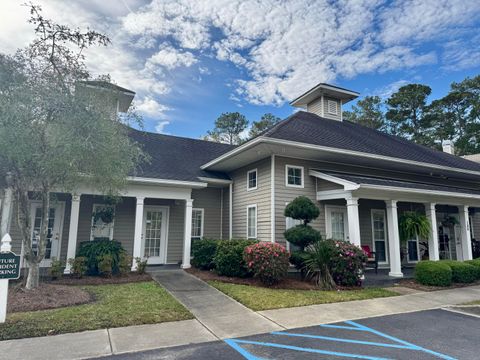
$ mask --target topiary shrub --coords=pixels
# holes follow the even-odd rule
[[[299,196],[287,205],[284,211],[284,216],[292,218],[296,220],[300,220],[304,223],[291,228],[284,232],[285,239],[294,245],[300,247],[300,250],[304,250],[308,246],[321,239],[320,233],[308,225],[310,222],[318,217],[320,212],[317,206],[307,197],[303,196]]]
[[[270,242],[268,243],[262,242],[253,245],[247,246],[244,250],[243,258],[246,263],[248,268],[253,272],[254,276],[259,278],[264,284],[270,286],[275,284],[284,279],[287,275],[289,264],[288,253],[282,245]]]
[[[193,242],[192,247],[192,254],[193,258],[191,262],[194,267],[205,270],[210,270],[214,268],[214,259],[218,244],[219,240],[207,239],[201,239]]]
[[[100,258],[106,255],[112,256],[112,272],[116,274],[119,270],[120,255],[126,251],[118,241],[105,239],[98,239],[91,241],[81,242],[77,254],[78,257],[86,257],[87,272],[91,275],[99,275],[99,268],[98,263]]]
[[[478,280],[480,280],[480,260],[478,257],[477,259],[465,261],[465,263],[472,265],[476,268],[477,281]]]
[[[451,268],[452,272],[452,281],[455,283],[470,283],[474,282],[477,278],[477,268],[470,264],[464,262],[452,260],[442,260],[441,263],[447,264]]]
[[[441,286],[443,287],[450,286],[452,282],[452,270],[449,265],[443,262],[437,261],[421,261],[416,264],[415,271],[415,280],[421,284],[431,286]]]
[[[234,277],[245,277],[252,276],[251,272],[248,268],[243,258],[244,249],[249,246],[258,242],[251,240],[225,240],[223,241],[219,241],[214,258],[215,271],[220,275]]]

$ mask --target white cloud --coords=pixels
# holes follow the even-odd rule
[[[136,109],[140,112],[150,117],[155,117],[159,118],[164,117],[164,113],[169,110],[171,110],[170,108],[160,103],[151,97],[148,96],[136,102]]]
[[[168,134],[168,132],[166,132],[165,133],[164,128],[170,124],[170,121],[164,120],[162,121],[158,121],[155,127],[155,131],[158,133],[164,134]]]
[[[187,51],[185,52],[180,51],[169,45],[160,48],[158,52],[157,52],[147,60],[147,66],[162,66],[170,70],[182,66],[188,67],[196,63],[197,60],[192,53]]]
[[[401,87],[410,83],[412,82],[410,81],[402,79],[397,81],[396,81],[376,89],[372,92],[373,97],[374,95],[381,97],[382,99],[386,99],[389,97],[394,93]]]

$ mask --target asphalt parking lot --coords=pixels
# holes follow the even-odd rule
[[[464,314],[438,309],[411,313],[364,319],[277,332],[215,342],[112,356],[104,359],[116,360],[129,359],[155,360],[160,359],[227,359],[231,360],[280,359],[407,359],[479,359],[480,318]]]

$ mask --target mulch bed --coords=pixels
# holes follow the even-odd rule
[[[18,312],[33,311],[58,308],[88,303],[94,300],[93,296],[88,292],[80,287],[76,287],[63,285],[54,285],[50,283],[41,283],[38,288],[31,290],[27,290],[19,284],[10,287],[8,297],[7,313]]]
[[[319,288],[313,283],[289,277],[278,283],[272,286],[265,286],[258,278],[242,278],[221,276],[212,271],[207,271],[198,269],[193,267],[184,271],[186,271],[204,281],[218,281],[228,283],[243,285],[247,285],[267,288],[280,289],[303,290],[319,290]],[[338,290],[358,290],[358,287],[349,288],[343,287],[337,287]]]
[[[430,292],[433,291],[452,289],[459,288],[467,287],[469,286],[480,285],[480,281],[477,281],[473,283],[465,284],[455,283],[449,286],[445,287],[431,286],[423,285],[418,283],[413,279],[400,279],[399,282],[399,286],[402,286],[422,291]]]
[[[117,275],[108,278],[99,276],[84,276],[81,278],[77,278],[72,276],[64,275],[61,279],[53,280],[49,281],[50,284],[67,285],[97,285],[116,284],[120,284],[136,282],[143,282],[153,280],[149,274],[144,274],[130,273],[128,274],[119,276]]]

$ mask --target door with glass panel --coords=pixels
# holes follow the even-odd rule
[[[380,209],[374,209],[371,211],[372,225],[372,229],[373,249],[375,252],[379,263],[384,264],[388,263],[387,241],[386,220],[385,211]]]
[[[330,206],[326,205],[326,230],[327,238],[346,241],[348,240],[348,228],[347,211],[345,207],[341,206]]]
[[[49,215],[47,233],[46,251],[44,259],[40,264],[40,266],[50,266],[52,259],[59,259],[60,254],[61,234],[62,223],[64,214],[64,202],[60,202],[52,205],[49,210]],[[40,238],[41,225],[43,220],[42,205],[40,202],[33,202],[30,211],[31,217],[31,234],[32,248],[35,253],[37,252]]]
[[[168,207],[154,206],[150,206],[144,208],[144,218],[142,238],[143,238],[142,249],[143,256],[148,259],[148,264],[166,264],[167,246]]]

